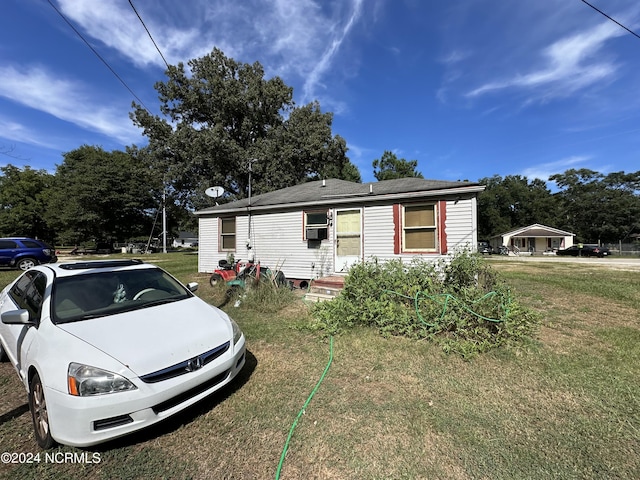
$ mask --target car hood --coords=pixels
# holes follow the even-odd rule
[[[139,376],[151,373],[194,357],[232,340],[232,329],[225,314],[196,297],[192,298],[124,313],[70,323],[58,324],[59,328],[76,337],[114,358]]]

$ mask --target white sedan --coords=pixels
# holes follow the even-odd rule
[[[241,370],[245,362],[245,338],[237,324],[223,312],[193,295],[198,283],[183,285],[161,268],[135,260],[113,260],[40,265],[25,272],[0,293],[0,358],[7,357],[14,366],[27,391],[37,444],[46,449],[57,443],[75,446],[91,446],[149,426],[186,408],[228,384]]]

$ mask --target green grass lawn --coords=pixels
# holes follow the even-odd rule
[[[333,359],[325,377],[296,425],[282,465],[280,460],[290,428],[323,373],[331,355],[329,341],[298,328],[308,317],[307,306],[300,300],[279,310],[256,311],[247,305],[225,307],[246,332],[249,354],[246,369],[232,386],[191,409],[151,429],[93,449],[60,447],[53,452],[86,454],[61,463],[0,464],[0,478],[209,479],[274,479],[280,463],[282,479],[577,479],[640,479],[640,273],[584,264],[494,261],[490,263],[511,286],[520,301],[543,314],[544,322],[537,344],[527,349],[507,351],[498,350],[469,361],[443,354],[440,346],[401,338],[384,339],[372,330],[354,330],[333,338]],[[25,407],[26,396],[11,366],[0,364],[0,451],[38,453]],[[198,256],[181,254],[146,255],[184,281],[199,281],[198,295],[212,303],[220,303],[216,292],[208,285],[208,276],[196,273]],[[16,277],[17,272],[0,271],[0,287]],[[80,461],[95,453],[100,462]]]

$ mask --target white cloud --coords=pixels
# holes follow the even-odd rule
[[[304,84],[303,89],[303,98],[312,99],[316,89],[321,82],[321,78],[331,66],[333,58],[339,50],[342,43],[347,36],[354,25],[357,21],[361,14],[363,0],[353,0],[353,8],[348,19],[340,31],[335,34],[318,62],[309,73],[307,80]]]
[[[42,136],[26,126],[4,117],[0,116],[0,137],[12,142],[16,142],[34,145],[49,148],[57,148],[57,146],[50,142],[42,138]],[[5,151],[11,147],[9,146],[1,144]]]
[[[165,67],[164,62],[135,13],[127,2],[80,2],[73,0],[59,0],[60,10],[81,32],[86,39],[96,38],[105,45],[117,51],[138,67],[156,66]],[[145,16],[143,8],[136,7],[158,46],[167,60],[173,63],[183,60],[183,53],[193,50],[193,45],[198,45],[203,40],[199,31],[193,27],[179,28],[155,21],[153,15]],[[149,9],[152,13],[153,5],[149,5]],[[196,17],[197,21],[203,19]]]
[[[456,49],[451,51],[445,56],[440,59],[440,63],[451,66],[457,64],[462,61],[470,57],[472,53],[462,50]]]
[[[96,105],[94,97],[85,85],[77,81],[60,77],[43,68],[37,67],[18,69],[10,65],[0,68],[0,95],[20,104],[46,113],[91,131],[98,132],[126,143],[137,141],[141,138],[138,130],[132,124],[128,116],[128,105],[123,105],[119,108]]]
[[[136,1],[136,8],[159,48],[170,65],[207,55],[216,47],[235,60],[250,63],[258,61],[264,66],[268,76],[279,75],[290,85],[291,77],[303,80],[302,97],[304,103],[314,99],[323,86],[323,78],[329,70],[343,42],[361,16],[363,0],[352,0],[347,3],[339,2],[327,5],[315,0],[282,0],[237,2],[230,0],[192,0],[188,2]],[[158,66],[164,68],[164,62],[128,2],[79,2],[75,0],[59,0],[61,10],[85,35],[95,38],[116,51],[138,67]]]
[[[541,52],[544,61],[542,67],[527,74],[516,74],[507,78],[491,81],[468,92],[466,97],[477,97],[490,93],[494,93],[507,89],[538,90],[535,96],[539,100],[551,97],[568,96],[582,89],[614,76],[618,67],[600,53],[607,41],[626,33],[612,22],[604,22],[588,30],[565,37],[553,43]]]
[[[530,179],[536,178],[544,181],[548,181],[550,176],[554,174],[561,173],[572,168],[588,168],[583,165],[593,157],[587,156],[572,156],[555,161],[540,164],[524,169],[521,173],[521,175]]]

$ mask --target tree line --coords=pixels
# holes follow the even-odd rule
[[[588,169],[570,169],[562,173],[551,175],[548,180],[555,182],[558,191],[552,192],[544,181],[537,179],[530,180],[519,175],[502,177],[497,175],[480,179],[480,183],[486,186],[478,198],[478,228],[480,238],[488,238],[536,223],[575,233],[577,241],[585,243],[607,243],[618,242],[631,243],[640,233],[640,171],[634,173],[616,172],[605,174]]]
[[[106,151],[98,146],[83,145],[64,154],[54,173],[9,165],[0,168],[0,236],[23,235],[45,239],[55,244],[73,245],[93,240],[123,241],[157,232],[158,214],[165,207],[172,233],[197,228],[192,211],[213,205],[205,190],[211,186],[222,186],[226,193],[215,201],[220,203],[255,195],[322,178],[337,178],[361,183],[360,171],[348,158],[346,140],[332,133],[332,113],[323,111],[317,101],[299,107],[293,100],[293,90],[278,77],[265,79],[262,65],[238,63],[215,48],[209,55],[167,67],[164,80],[154,84],[160,101],[160,114],[155,115],[133,102],[130,118],[148,140],[145,146],[130,145],[125,151]],[[583,241],[618,241],[638,232],[640,172],[602,174],[589,170],[569,170],[551,177],[560,190],[552,194],[543,181],[516,176],[482,178],[479,182],[487,186],[478,201],[478,224],[480,237],[488,237],[533,223],[540,223],[572,231]],[[407,177],[424,177],[417,170],[417,161],[400,158],[386,150],[372,165],[376,180]]]

